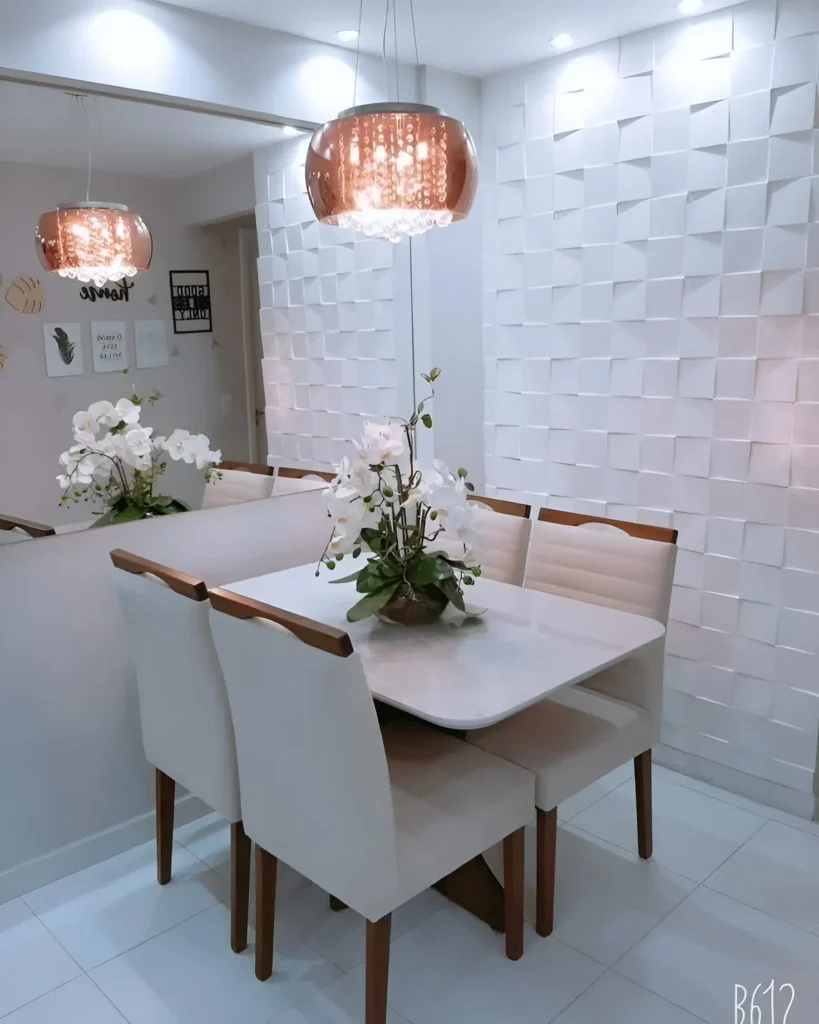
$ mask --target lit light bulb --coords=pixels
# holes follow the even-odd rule
[[[345,30],[340,30],[336,32],[336,36],[340,41],[345,43],[354,42],[358,39],[359,35],[358,31],[354,29],[347,29]]]
[[[562,50],[570,47],[573,43],[573,37],[567,33],[560,33],[551,38],[551,45],[556,49]]]
[[[703,5],[702,0],[680,0],[677,6],[680,13],[684,15],[692,15],[700,11]]]

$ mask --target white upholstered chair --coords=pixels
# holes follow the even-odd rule
[[[270,497],[273,490],[273,469],[260,464],[223,461],[213,474],[210,480],[206,485],[202,505],[203,509],[246,502]]]
[[[234,733],[225,684],[209,627],[208,589],[203,581],[116,548],[111,553],[117,590],[128,646],[136,672],[143,742],[147,759],[156,769],[157,879],[163,885],[171,881],[175,786],[178,782],[231,823],[231,946],[237,954],[247,947],[249,884],[251,845],[243,829]]]
[[[537,840],[537,932],[548,936],[553,929],[557,806],[626,761],[634,760],[639,855],[646,860],[652,855],[651,748],[658,738],[660,728],[665,637],[626,660],[496,725],[468,734],[468,741],[536,772]],[[647,616],[667,624],[675,557],[677,531],[543,509],[532,530],[524,581],[526,587]]]
[[[211,626],[225,676],[235,728],[245,828],[257,846],[256,975],[263,981],[272,973],[276,874],[278,857],[366,918],[366,1024],[384,1024],[386,1016],[391,911],[495,844],[504,840],[506,949],[512,960],[523,952],[522,885],[523,827],[530,818],[535,785],[531,773],[436,730],[406,720],[385,726],[382,734],[362,666],[345,632],[219,589],[211,591]]]
[[[475,515],[475,527],[478,537],[473,558],[481,567],[482,575],[491,579],[516,585],[522,585],[531,524],[529,518],[531,507],[525,504],[476,495],[468,495]],[[445,552],[450,558],[463,559],[463,545],[451,540],[445,531],[433,542],[431,549]]]
[[[10,516],[0,515],[0,545],[25,540],[55,535],[54,527]]]

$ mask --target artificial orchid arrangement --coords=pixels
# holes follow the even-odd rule
[[[187,511],[186,506],[171,497],[156,492],[156,485],[168,466],[165,457],[195,465],[209,480],[215,467],[221,460],[221,452],[210,450],[210,442],[205,434],[192,435],[186,430],[176,430],[168,437],[153,437],[153,428],[142,426],[140,419],[144,406],[154,404],[161,396],[156,393],[145,398],[134,395],[116,402],[97,401],[73,417],[74,445],[61,455],[59,460],[63,469],[57,480],[62,492],[60,506],[72,501],[101,501],[105,508],[92,514],[99,517],[93,525],[98,526]]]
[[[348,555],[357,560],[366,548],[370,554],[366,565],[335,583],[355,581],[360,600],[346,612],[349,621],[358,621],[374,614],[407,624],[432,621],[450,603],[464,611],[463,587],[472,585],[481,572],[472,551],[476,539],[468,493],[474,489],[464,468],[453,474],[437,459],[428,470],[416,466],[416,432],[419,425],[432,428],[432,417],[424,408],[434,396],[434,383],[441,374],[437,368],[422,376],[432,393],[417,405],[409,421],[365,422],[362,443],[354,442],[356,450],[351,458],[344,457],[328,492],[330,514],[334,524],[333,534],[321,561],[331,571]],[[440,536],[440,550],[429,550]]]

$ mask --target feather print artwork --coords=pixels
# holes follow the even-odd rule
[[[60,327],[56,327],[53,336],[58,348],[59,354],[64,364],[69,365],[73,360],[74,356],[75,346],[64,329]]]
[[[40,279],[32,277],[17,277],[7,289],[5,297],[6,301],[15,311],[26,314],[36,314],[42,312],[43,305],[42,285]]]

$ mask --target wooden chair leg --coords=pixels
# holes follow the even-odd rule
[[[173,834],[174,820],[175,781],[157,768],[155,772],[155,801],[156,823],[157,865],[157,878],[160,885],[165,885],[170,882],[172,873]]]
[[[366,995],[365,1024],[386,1024],[387,1014],[387,998],[389,970],[391,915],[387,915],[376,922],[367,921],[366,928]]]
[[[524,842],[525,830],[521,828],[505,838],[503,842],[504,884],[504,912],[506,957],[512,960],[518,960],[523,956],[524,934]]]
[[[242,953],[247,947],[251,851],[251,841],[245,834],[242,821],[231,823],[230,878],[231,949],[236,953]]]
[[[547,811],[537,808],[537,851],[536,882],[536,930],[538,935],[546,937],[552,934],[554,922],[557,822],[557,807]]]
[[[330,894],[330,907],[332,911],[337,912],[347,909],[348,905],[336,897]]]
[[[653,851],[652,794],[652,753],[650,749],[635,757],[634,762],[634,768],[639,856],[643,859],[651,858]]]
[[[277,871],[277,859],[257,844],[256,849],[256,932],[255,971],[257,979],[264,981],[271,977],[273,966],[275,910]]]

